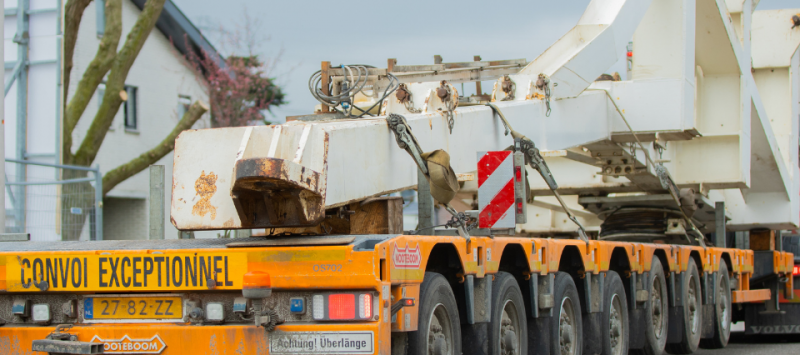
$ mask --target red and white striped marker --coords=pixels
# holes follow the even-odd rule
[[[480,228],[503,229],[516,228],[516,222],[515,208],[514,170],[513,155],[511,151],[478,152],[478,187],[479,217],[478,224]]]

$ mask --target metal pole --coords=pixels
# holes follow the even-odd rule
[[[430,191],[430,186],[424,174],[417,168],[418,176],[417,200],[418,202],[418,229],[427,228],[432,228],[434,225],[434,200]],[[423,233],[429,234],[433,234],[433,230],[427,230]]]
[[[99,165],[95,165],[94,175],[96,179],[95,184],[95,218],[96,240],[103,240],[103,197],[102,176],[100,170]]]
[[[16,24],[16,33],[13,41],[17,44],[17,60],[20,68],[16,82],[17,86],[16,119],[16,150],[15,155],[18,160],[26,160],[27,134],[27,91],[29,28],[29,0],[18,0]],[[15,232],[25,232],[25,210],[26,198],[25,194],[26,190],[26,186],[17,186],[15,196],[16,205],[14,206],[15,214]],[[26,167],[23,165],[18,165],[15,172],[16,181],[21,182],[26,180]]]
[[[149,206],[149,239],[164,239],[164,226],[165,216],[164,193],[164,187],[165,171],[163,165],[151,165],[149,169],[150,177]]]
[[[720,201],[715,203],[715,222],[716,226],[715,239],[715,246],[722,248],[726,248],[726,227],[725,206],[724,202]]]
[[[0,125],[0,155],[5,156],[4,148],[5,144],[4,133],[5,135],[4,114],[4,100],[0,100]],[[5,163],[0,164],[0,173],[4,178],[0,180],[0,194],[1,200],[5,202]],[[5,222],[6,212],[5,207],[0,208],[0,233],[5,233]],[[0,38],[4,38],[4,21],[5,15],[0,21]],[[0,46],[0,58],[4,58],[4,46]],[[5,82],[5,70],[0,75],[0,81]]]
[[[62,0],[57,0],[56,3],[57,9],[57,13],[56,17],[57,21],[56,32],[56,84],[56,108],[55,112],[56,116],[55,124],[56,128],[55,133],[55,152],[54,163],[59,165],[62,161],[61,158],[61,143],[63,108],[62,100],[67,99],[62,97],[63,93],[62,72]],[[56,179],[60,178],[58,171],[56,169]]]

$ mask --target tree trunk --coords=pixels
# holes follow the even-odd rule
[[[97,52],[94,58],[85,71],[75,90],[75,94],[66,107],[64,117],[62,152],[64,152],[64,162],[69,163],[72,159],[71,153],[72,149],[72,133],[99,85],[114,63],[122,31],[121,0],[105,0],[105,19],[106,27]],[[69,85],[68,77],[65,77],[65,88]],[[97,6],[102,6],[102,2],[98,1]],[[72,55],[70,52],[70,66]],[[67,91],[65,90],[65,101]]]
[[[152,30],[163,8],[165,0],[148,0],[133,27],[129,32],[125,43],[114,59],[106,84],[106,91],[101,104],[87,132],[86,136],[73,156],[72,162],[77,165],[88,166],[93,162],[101,146],[111,124],[123,101],[120,94],[124,89],[124,84],[131,67]]]
[[[63,37],[64,39],[64,50],[63,54],[64,68],[63,77],[64,81],[63,96],[65,100],[68,96],[69,83],[71,71],[73,64],[74,49],[77,41],[79,28],[83,13],[85,9],[92,0],[69,0],[65,6],[65,20]]]

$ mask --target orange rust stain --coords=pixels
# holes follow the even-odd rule
[[[211,172],[206,176],[203,170],[200,176],[195,183],[195,190],[200,199],[193,207],[192,212],[193,215],[197,215],[203,217],[209,212],[212,220],[214,220],[216,216],[216,207],[210,204],[210,199],[215,193],[217,189],[215,184],[218,176]]]
[[[230,219],[224,222],[223,227],[230,228],[232,228],[234,226],[234,222],[233,218],[230,218]]]

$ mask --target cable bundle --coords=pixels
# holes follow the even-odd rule
[[[339,90],[335,90],[332,81],[329,85],[328,92],[332,94],[324,94],[321,87],[322,77],[322,70],[315,72],[310,78],[308,84],[309,90],[316,99],[323,104],[328,106],[336,111],[344,114],[348,117],[353,117],[352,111],[355,109],[362,112],[355,117],[364,117],[365,114],[372,116],[369,112],[383,101],[399,87],[399,80],[393,75],[387,72],[387,76],[390,81],[385,90],[382,97],[374,104],[370,108],[363,110],[353,105],[353,97],[358,93],[369,87],[367,84],[369,73],[369,69],[374,67],[366,65],[340,65],[349,80],[343,81]],[[366,96],[374,96],[374,90],[372,95],[363,94]]]

